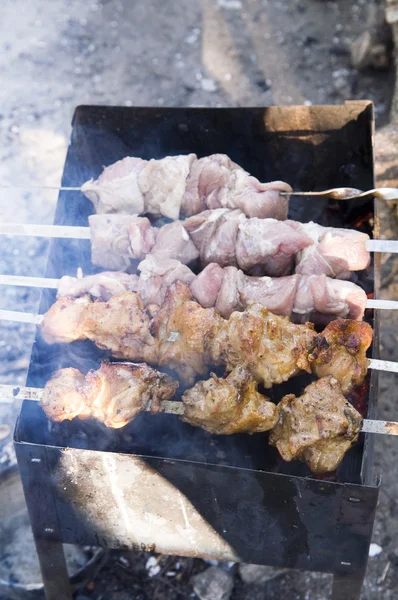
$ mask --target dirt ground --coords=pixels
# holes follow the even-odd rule
[[[67,0],[39,1],[3,0],[0,43],[0,183],[58,185],[62,171],[74,107],[80,104],[183,106],[261,106],[275,104],[317,104],[340,103],[347,99],[372,99],[376,107],[376,166],[380,182],[398,183],[397,130],[386,125],[394,81],[393,70],[358,74],[350,68],[349,46],[365,25],[367,0],[210,0],[181,2],[116,0],[89,1]],[[370,560],[363,595],[364,600],[397,598],[398,574],[398,533],[397,440],[380,436],[376,443],[376,467],[384,473],[373,539],[383,550]],[[149,576],[145,565],[148,555],[128,555],[127,565],[118,555],[112,556],[103,577],[83,594],[98,600],[149,599],[183,599],[191,597],[190,575],[207,567],[201,560],[180,560],[181,577]],[[233,566],[235,585],[232,598],[242,600],[278,599],[295,600],[322,600],[329,595],[330,577],[290,572],[258,588],[243,584]],[[0,383],[24,384],[34,330],[32,326],[0,323]],[[0,189],[0,220],[51,224],[57,196],[55,191],[28,191]],[[47,247],[45,240],[0,238],[0,273],[41,276],[44,272]],[[10,288],[1,288],[0,308],[35,312],[39,299],[39,290]],[[382,358],[398,361],[398,315],[382,312]],[[397,376],[385,374],[380,379],[380,418],[398,418],[395,407]],[[383,297],[398,299],[397,262],[385,256]],[[382,230],[385,237],[397,238],[398,232],[393,211],[382,206]],[[19,406],[1,406],[1,422],[11,428]],[[176,559],[163,558],[164,572],[174,570]]]

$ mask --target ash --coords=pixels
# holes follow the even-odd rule
[[[54,0],[50,2],[15,0],[2,5],[0,113],[0,183],[58,185],[66,153],[73,110],[77,104],[200,106],[260,106],[274,104],[317,104],[340,103],[347,99],[365,98],[374,100],[378,125],[386,124],[392,90],[392,71],[357,73],[350,65],[350,45],[364,29],[367,0],[348,2],[344,0],[238,1],[168,2],[153,0],[144,3],[125,0],[106,0],[83,3],[77,0]],[[81,592],[81,598],[106,599],[185,599],[194,594],[191,579],[210,567],[203,560],[156,557],[160,570],[151,578],[146,566],[149,555],[113,553],[102,573]],[[376,441],[376,465],[384,471],[373,541],[383,549],[377,556],[370,558],[363,595],[364,600],[395,599],[398,582],[398,501],[396,472],[398,441],[381,435]],[[226,570],[234,583],[230,597],[236,600],[278,599],[324,600],[330,589],[330,578],[313,574],[285,572],[259,584],[245,582],[237,565]],[[34,326],[0,323],[0,382],[24,385],[34,333]],[[52,223],[57,192],[0,190],[0,217],[5,221]],[[47,248],[46,240],[23,238],[0,238],[1,273],[44,276]],[[379,177],[378,185],[398,185],[397,131],[389,125],[376,134],[376,165]],[[0,308],[36,312],[40,296],[38,289],[1,288]],[[382,313],[382,358],[398,361],[398,315]],[[396,376],[388,373],[382,376],[379,417],[397,419]],[[384,267],[384,298],[398,299],[398,261],[387,257]],[[395,207],[383,206],[381,227],[385,238],[398,239]],[[20,405],[0,405],[0,422],[12,428]],[[0,470],[11,461],[9,437],[0,441]],[[28,533],[26,521],[17,530],[16,543],[33,556],[33,549],[23,545]],[[33,559],[29,569],[31,582],[39,576]],[[18,577],[16,560],[7,569]]]

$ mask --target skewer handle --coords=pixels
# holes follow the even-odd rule
[[[0,312],[0,320],[24,323],[29,323],[37,325],[41,323],[43,319],[43,315],[39,315],[31,313],[27,313],[15,311],[5,310],[1,309]]]
[[[86,227],[65,226],[53,225],[22,224],[14,223],[0,223],[0,234],[4,234],[12,236],[30,236],[50,238],[83,239],[91,239],[90,228]]]
[[[17,286],[38,288],[53,289],[57,289],[59,280],[57,279],[25,276],[11,275],[0,275],[0,285],[12,285]]]
[[[39,401],[43,398],[43,388],[22,387],[7,385],[0,385],[0,404],[11,404],[14,399]],[[163,401],[161,404],[162,412],[175,415],[182,415],[184,411],[184,406],[182,402],[176,401]],[[145,411],[150,411],[149,406]]]
[[[53,186],[23,185],[0,184],[0,189],[6,189],[35,190],[47,190],[68,191],[81,191],[81,187],[61,186]]]
[[[394,240],[384,240],[377,239],[373,240],[368,240],[366,243],[366,250],[369,252],[398,253],[398,241]]]
[[[374,420],[364,419],[363,423],[362,432],[381,434],[398,436],[398,422],[378,420]]]
[[[280,192],[280,195],[285,196],[305,196],[314,197],[321,196],[328,197],[335,200],[344,200],[364,198],[371,196],[384,200],[398,200],[398,188],[377,188],[365,191],[363,191],[355,188],[345,187],[333,188],[326,190],[314,192],[299,191],[287,192]]]
[[[368,368],[382,371],[398,373],[398,362],[390,361],[375,359],[369,359],[368,363]]]

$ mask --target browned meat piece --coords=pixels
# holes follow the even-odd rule
[[[45,315],[41,325],[41,333],[44,340],[47,344],[64,343],[68,343],[86,339],[86,335],[82,327],[83,322],[87,307],[92,305],[92,300],[89,295],[85,295],[76,299],[67,297],[58,298]]]
[[[178,383],[167,375],[157,371],[145,364],[114,364],[103,362],[99,370],[89,372],[86,376],[86,397],[93,417],[101,421],[108,427],[117,428],[123,427],[131,421],[150,404],[152,412],[158,412],[161,408],[161,402],[174,396]]]
[[[267,388],[277,383],[282,383],[303,370],[311,372],[308,355],[313,347],[313,340],[316,334],[312,324],[298,325],[291,323],[287,317],[283,317],[272,314],[260,304],[252,304],[243,312],[233,312],[223,329],[223,334],[214,340],[212,347],[212,354],[215,364],[225,364],[228,371],[243,363],[246,364],[253,376]]]
[[[192,300],[192,296],[187,286],[181,282],[175,282],[167,291],[165,300],[153,322],[152,331],[158,342],[159,346],[158,362],[159,366],[166,366],[177,371],[184,382],[192,385],[196,375],[205,375],[208,371],[207,365],[211,364],[210,345],[225,322],[220,316],[215,309],[204,309],[196,302]]]
[[[151,410],[155,412],[161,409],[160,403],[171,398],[179,385],[169,376],[159,372],[144,364],[128,364],[103,362],[97,371],[89,371],[85,377],[78,369],[68,368],[57,371],[45,386],[41,405],[48,418],[54,421],[60,422],[78,417],[82,419],[92,417],[102,422],[108,427],[119,428],[124,426],[131,421],[151,404]]]
[[[338,319],[328,324],[321,334],[317,335],[314,340],[315,348],[309,356],[312,371],[319,377],[324,377],[332,374],[340,383],[343,393],[348,393],[354,386],[362,383],[367,373],[368,363],[366,352],[372,342],[373,332],[371,326],[364,322]]]
[[[252,433],[270,430],[276,424],[278,417],[277,409],[275,405],[257,391],[257,384],[246,367],[237,367],[224,379],[214,375],[206,381],[200,381],[194,387],[183,394],[184,411],[182,419],[192,425],[200,427],[214,434]]]
[[[40,404],[49,419],[56,422],[61,422],[65,420],[71,420],[76,417],[85,418],[91,415],[87,404],[84,391],[85,387],[85,377],[80,371],[74,368],[65,368],[56,372],[46,384]]]
[[[345,453],[357,439],[362,425],[362,417],[344,397],[339,384],[335,378],[329,376],[318,380],[306,387],[302,396],[298,397],[291,395],[285,396],[278,405],[279,419],[277,424],[270,433],[269,442],[276,447],[284,460],[289,461],[297,459],[306,463],[314,473],[321,473],[333,471],[337,468],[343,458]]]
[[[93,341],[99,347],[111,351],[113,356],[129,360],[142,360],[155,364],[157,360],[157,344],[150,332],[151,317],[145,309],[139,294],[132,292],[122,292],[112,297],[109,302],[93,301],[88,295],[78,299],[64,298],[58,299],[46,314],[42,323],[42,333],[44,340],[48,343],[58,343],[89,339]]]

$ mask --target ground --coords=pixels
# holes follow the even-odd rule
[[[274,104],[317,104],[340,103],[346,99],[363,98],[374,100],[378,130],[376,137],[376,165],[380,181],[397,181],[397,138],[395,128],[386,125],[393,86],[393,69],[380,73],[357,73],[350,68],[349,46],[364,26],[367,1],[283,0],[186,0],[182,2],[111,0],[84,2],[73,0],[32,1],[6,0],[2,1],[2,34],[0,42],[0,184],[58,185],[62,171],[74,107],[79,104],[199,106],[260,106]],[[398,580],[398,550],[397,439],[379,438],[376,445],[376,467],[384,472],[373,540],[383,549],[378,556],[370,559],[363,594],[364,600],[395,599]],[[110,576],[102,578],[102,598],[188,598],[192,592],[188,575],[206,567],[201,561],[186,563],[186,574],[176,586],[171,577],[168,585],[153,578],[149,587],[144,556],[128,557],[137,568],[123,569],[124,577],[118,577],[118,557],[112,558]],[[329,580],[317,575],[290,573],[256,589],[242,584],[237,574],[233,597],[238,600],[275,598],[320,600],[327,597]],[[57,195],[55,191],[30,191],[0,189],[0,218],[6,221],[51,223]],[[2,323],[0,327],[0,383],[24,383],[34,328]],[[43,275],[47,248],[45,240],[0,239],[0,273]],[[0,308],[31,311],[37,310],[39,291],[3,287],[0,299]],[[382,313],[382,358],[398,361],[398,317]],[[380,417],[396,418],[396,375],[381,376]],[[397,278],[391,257],[384,266],[384,297],[398,298]],[[398,239],[394,210],[383,206],[382,225],[384,236]],[[2,406],[0,413],[2,423],[11,427],[18,407]],[[99,594],[94,587],[89,596],[99,599]]]

